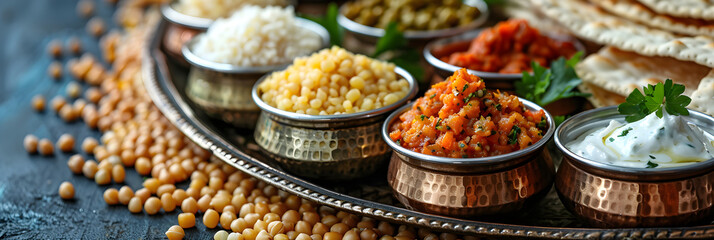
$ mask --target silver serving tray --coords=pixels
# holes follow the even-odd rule
[[[184,93],[185,79],[188,72],[166,56],[161,46],[161,38],[167,25],[167,21],[163,20],[157,26],[150,38],[142,61],[142,72],[146,89],[152,100],[168,120],[189,138],[201,147],[212,152],[214,156],[242,171],[258,179],[285,191],[330,207],[377,219],[445,232],[491,238],[505,238],[588,239],[654,238],[671,239],[714,239],[714,225],[687,227],[665,228],[607,229],[589,228],[566,211],[552,190],[543,201],[523,213],[501,219],[475,220],[459,219],[417,212],[402,207],[391,195],[386,184],[386,174],[380,174],[356,182],[333,183],[302,179],[282,171],[251,146],[252,133],[234,129],[227,125],[210,119],[190,102]]]

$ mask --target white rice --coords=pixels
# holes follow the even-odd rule
[[[182,13],[192,16],[211,19],[224,18],[230,16],[233,11],[236,11],[247,5],[264,6],[284,6],[288,5],[288,0],[180,0],[172,7],[176,10]]]
[[[321,46],[321,38],[315,33],[296,25],[297,22],[292,7],[285,8],[271,6],[267,7],[247,6],[236,12],[229,18],[216,20],[209,28],[205,36],[196,43],[193,50],[194,54],[202,58],[213,62],[233,64],[239,66],[261,66],[285,64],[290,62],[296,57],[312,53]]]

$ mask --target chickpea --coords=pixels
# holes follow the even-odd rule
[[[184,229],[177,225],[173,225],[173,226],[169,228],[165,234],[169,240],[179,240],[184,238],[185,234]]]
[[[46,101],[43,95],[35,95],[32,99],[31,103],[34,110],[38,112],[40,112],[44,111],[45,107],[45,103]]]
[[[90,179],[94,179],[95,175],[97,172],[98,168],[97,163],[93,160],[87,160],[82,167],[82,172],[84,175],[86,177]]]
[[[123,183],[125,179],[125,170],[123,166],[121,165],[114,165],[112,169],[112,171],[111,176],[115,183]]]
[[[81,147],[83,151],[89,154],[93,154],[94,150],[98,145],[98,141],[94,138],[92,137],[88,137],[83,140],[82,145]]]
[[[143,186],[147,189],[152,193],[156,193],[161,183],[158,179],[154,178],[149,178],[145,180],[144,179]]]
[[[194,213],[187,212],[189,213],[182,213],[178,215],[178,219],[179,225],[180,226],[185,229],[186,228],[191,228],[195,226],[195,217]]]
[[[105,185],[111,183],[111,173],[109,170],[103,169],[99,169],[96,173],[94,177],[95,182],[99,185]]]
[[[73,37],[69,39],[67,43],[67,47],[69,51],[70,52],[76,55],[80,53],[82,49],[80,40],[77,37]]]
[[[81,87],[78,83],[74,82],[70,82],[67,86],[66,88],[66,92],[67,96],[73,99],[77,98],[80,96],[81,92]]]
[[[62,76],[62,64],[57,61],[53,61],[48,67],[48,72],[47,72],[49,76],[56,80],[60,79]]]
[[[216,232],[214,236],[214,240],[227,240],[229,233],[224,230],[220,230]]]
[[[236,218],[235,214],[231,212],[226,212],[222,213],[219,219],[219,221],[222,227],[227,230],[231,228],[230,227],[231,224]]]
[[[134,193],[134,196],[139,198],[141,200],[142,204],[150,197],[151,197],[151,193],[148,189],[144,188],[142,188],[138,190]]]
[[[126,205],[127,205],[134,196],[134,193],[130,186],[123,186],[119,189],[118,196],[118,200],[121,204]]]
[[[203,218],[203,223],[207,228],[211,228],[211,229],[216,227],[219,221],[219,213],[212,209],[209,209],[204,213]]]
[[[195,213],[199,210],[198,209],[197,203],[195,199],[191,197],[190,197],[183,200],[181,206],[181,210],[186,213]]]
[[[79,16],[82,17],[86,18],[90,16],[94,13],[94,4],[92,1],[88,0],[80,0],[77,4],[76,9]]]
[[[198,210],[202,212],[205,212],[210,206],[211,196],[207,195],[203,195],[197,202]]]
[[[26,135],[23,141],[23,144],[26,151],[31,154],[34,154],[38,152],[38,141],[39,141],[37,137],[31,134],[27,134],[29,135]]]
[[[151,163],[148,159],[144,157],[141,157],[136,160],[135,167],[136,171],[141,175],[145,175],[143,176],[149,175],[152,169],[151,164]]]
[[[233,232],[228,235],[227,240],[244,240],[243,236],[239,233],[235,232]]]
[[[185,190],[181,189],[176,189],[172,194],[172,198],[176,201],[176,205],[179,206],[180,206],[184,199],[186,199],[188,196]]]
[[[249,227],[248,223],[242,218],[237,218],[231,222],[230,227],[233,232],[241,232]]]
[[[48,156],[53,155],[54,151],[54,148],[52,144],[48,139],[44,138],[38,142],[38,149],[41,154],[45,156]]]
[[[84,164],[84,159],[81,155],[77,154],[71,156],[68,161],[67,164],[71,172],[74,172],[72,173],[77,174],[82,173],[82,169]]]
[[[144,209],[147,214],[152,215],[156,214],[161,209],[162,205],[162,204],[159,198],[155,197],[151,197],[147,199],[144,205]]]
[[[143,202],[140,198],[135,196],[131,198],[128,204],[128,208],[131,213],[138,213],[142,211],[143,206]]]
[[[59,189],[58,191],[61,198],[66,200],[74,198],[75,191],[74,188],[73,184],[67,181],[60,183]]]
[[[47,46],[47,50],[51,57],[57,58],[61,56],[62,54],[62,50],[61,43],[59,40],[55,39],[51,41],[50,41]]]
[[[96,37],[98,37],[102,35],[105,31],[105,24],[101,17],[94,17],[88,21],[87,26],[87,32]]]
[[[75,141],[73,136],[69,134],[64,134],[62,135],[61,135],[57,142],[57,145],[61,151],[66,152],[71,152],[73,149]]]
[[[176,201],[175,201],[170,193],[166,193],[162,194],[160,199],[161,201],[161,208],[163,208],[165,212],[170,212],[174,210],[175,210],[176,206]]]

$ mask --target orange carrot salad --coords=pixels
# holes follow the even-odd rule
[[[430,155],[454,158],[473,158],[499,155],[525,148],[540,140],[547,125],[545,114],[543,110],[533,112],[526,109],[516,96],[498,91],[490,91],[485,89],[485,84],[479,77],[469,74],[466,69],[460,69],[445,81],[435,84],[426,92],[425,96],[417,99],[412,108],[399,116],[399,120],[391,126],[390,138],[401,146],[412,151]]]
[[[518,19],[501,22],[494,27],[483,30],[472,42],[468,50],[464,52],[457,52],[442,58],[441,60],[450,64],[478,71],[508,73],[520,73],[523,71],[532,71],[531,62],[536,61],[542,66],[549,66],[551,61],[555,60],[561,56],[569,58],[577,52],[572,42],[562,41],[555,40],[549,37],[541,35],[538,30],[529,26],[526,20]]]

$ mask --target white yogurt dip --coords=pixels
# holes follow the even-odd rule
[[[619,166],[642,168],[658,168],[679,166],[708,160],[714,158],[714,136],[688,123],[680,116],[670,115],[665,110],[661,119],[653,113],[638,121],[624,124],[613,119],[606,128],[584,134],[566,146],[569,150],[582,157],[589,159]]]

